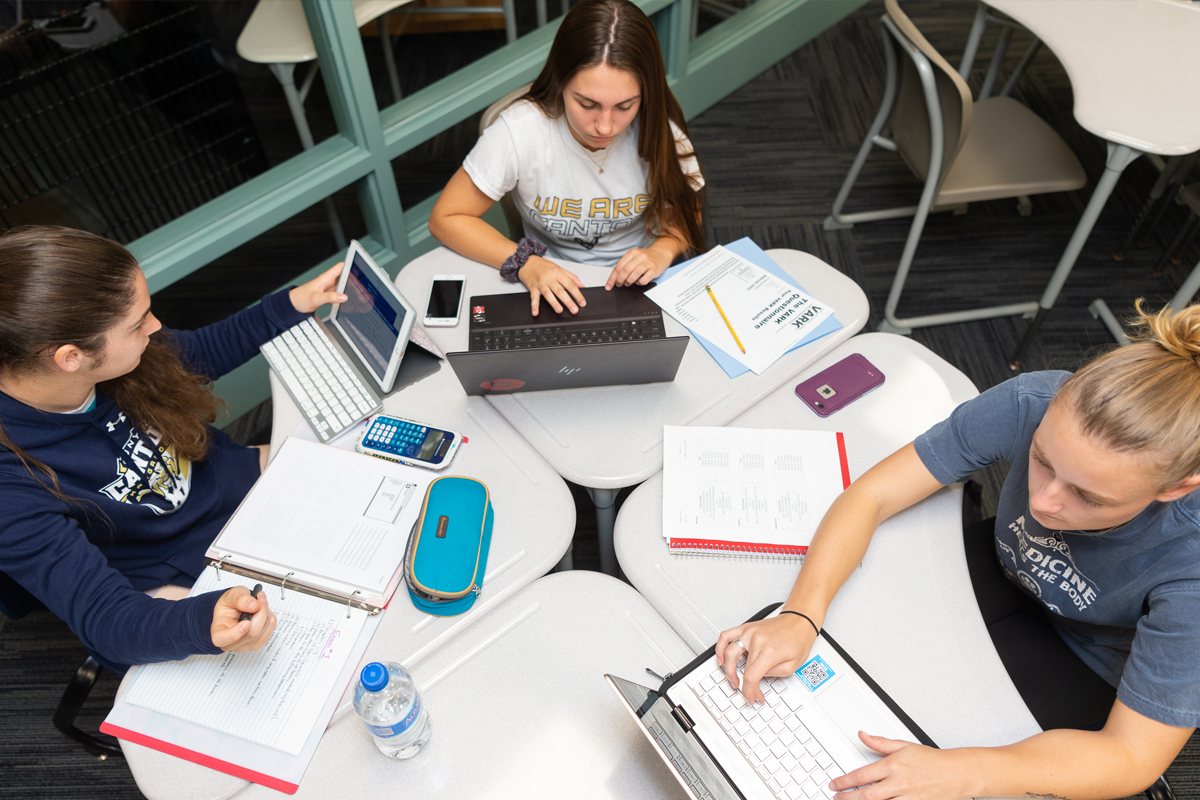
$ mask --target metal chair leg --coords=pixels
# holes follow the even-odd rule
[[[854,220],[844,217],[841,212],[853,186],[871,150],[881,138],[880,134],[890,114],[896,95],[898,80],[897,76],[898,70],[894,51],[888,39],[888,34],[881,24],[880,30],[887,63],[887,74],[885,92],[879,110],[839,191],[833,206],[831,215],[824,220],[823,226],[826,231],[852,228]],[[916,209],[910,209],[907,213],[915,213]],[[870,218],[860,218],[863,222]]]
[[[1194,215],[1189,215],[1188,219],[1183,224],[1156,264],[1149,270],[1152,276],[1158,277],[1163,275],[1163,271],[1167,264],[1172,261],[1179,262],[1171,257],[1176,252],[1182,252],[1186,247],[1180,248],[1185,239],[1190,239],[1189,234],[1193,229],[1197,220]]]
[[[1176,800],[1176,796],[1163,775],[1157,781],[1144,791],[1148,800]]]
[[[79,743],[88,752],[102,761],[111,756],[124,756],[118,745],[81,731],[75,725],[75,720],[103,668],[93,657],[88,656],[68,685],[53,716],[53,724],[60,732]]]

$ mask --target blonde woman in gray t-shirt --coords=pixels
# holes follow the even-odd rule
[[[1200,724],[1200,491],[1200,364],[1200,306],[1145,315],[1138,303],[1137,343],[1106,353],[1075,373],[1033,372],[1000,384],[957,408],[950,417],[865,473],[838,498],[820,524],[796,582],[778,617],[723,631],[715,650],[734,686],[739,686],[734,665],[744,652],[748,660],[740,688],[747,701],[761,700],[760,678],[788,674],[803,664],[834,596],[866,551],[875,530],[885,519],[1002,458],[1012,463],[994,519],[963,531],[976,599],[1001,660],[1044,732],[1006,747],[937,749],[860,732],[863,743],[886,757],[830,782],[829,788],[869,800],[1017,796],[1056,798],[1116,798],[1136,794],[1154,784]],[[1153,796],[1166,796],[1164,783]]]
[[[574,314],[584,302],[580,278],[543,256],[613,267],[605,287],[650,283],[685,252],[704,250],[701,222],[704,179],[687,134],[687,127],[678,103],[667,86],[660,48],[652,21],[629,0],[583,0],[564,17],[544,67],[527,95],[510,106],[488,129],[441,194],[430,216],[430,230],[439,241],[462,255],[497,268],[505,280],[522,282],[529,290],[535,316],[542,298],[559,314],[564,306]],[[485,222],[481,216],[507,192],[512,192],[524,221],[525,237],[516,243]]]

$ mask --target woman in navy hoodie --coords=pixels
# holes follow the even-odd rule
[[[122,245],[85,232],[48,226],[28,226],[0,235],[0,571],[12,577],[67,623],[88,648],[114,663],[137,664],[180,659],[199,653],[257,649],[269,639],[276,621],[265,600],[255,598],[243,587],[181,599],[201,572],[206,549],[260,474],[266,451],[240,446],[212,426],[220,402],[211,392],[211,381],[254,357],[260,345],[327,303],[345,300],[334,291],[341,265],[300,287],[265,297],[259,305],[197,331],[167,331],[151,313],[148,285],[134,257]],[[238,622],[242,611],[254,614],[249,621]]]

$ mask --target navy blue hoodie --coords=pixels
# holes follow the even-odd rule
[[[172,448],[160,448],[157,435],[141,429],[99,389],[94,409],[80,414],[56,414],[33,409],[0,392],[0,420],[10,441],[56,471],[63,493],[86,502],[68,504],[51,495],[7,449],[0,449],[0,571],[12,577],[67,623],[87,648],[116,663],[138,664],[181,659],[194,654],[220,652],[211,642],[212,613],[220,593],[213,592],[180,601],[155,600],[142,592],[168,583],[190,586],[201,572],[205,551],[259,475],[258,450],[237,445],[225,434],[214,429],[209,453],[199,463],[176,459]],[[173,331],[186,366],[214,380],[252,358],[262,343],[305,318],[292,305],[286,291],[265,297],[261,304],[198,331]]]

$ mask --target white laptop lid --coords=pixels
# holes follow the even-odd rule
[[[361,364],[365,375],[373,380],[382,394],[387,394],[393,385],[406,349],[416,316],[415,310],[396,290],[389,276],[370,257],[359,242],[351,241],[345,257],[343,270],[338,283],[338,291],[348,296],[347,302],[334,305],[327,322],[335,328]]]

